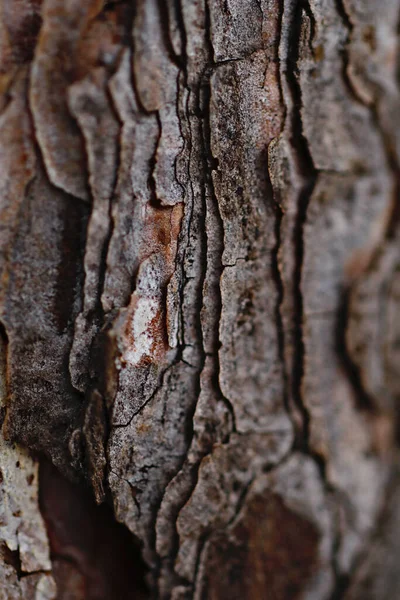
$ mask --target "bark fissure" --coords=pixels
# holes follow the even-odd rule
[[[207,69],[202,77],[203,105],[202,109],[203,115],[203,136],[204,166],[208,176],[207,181],[214,209],[218,224],[218,235],[221,241],[219,249],[219,254],[218,265],[213,264],[214,268],[218,268],[219,274],[218,278],[220,282],[223,271],[228,265],[222,265],[222,259],[224,248],[224,241],[223,223],[219,209],[218,203],[214,188],[212,177],[212,172],[215,167],[215,160],[212,154],[211,143],[210,112],[211,93],[210,82],[211,73]],[[215,350],[214,354],[215,370],[215,377],[216,393],[222,400],[229,410],[232,419],[233,427],[232,431],[236,432],[236,422],[234,408],[230,400],[224,396],[219,384],[219,379],[220,367],[218,350],[220,344],[219,331],[222,306],[222,302],[220,285],[218,285],[218,295],[215,299],[216,309],[215,338],[213,344]],[[211,49],[212,47],[209,35],[209,23],[206,28],[208,44]],[[213,52],[210,52],[210,56],[213,56]]]
[[[295,150],[299,168],[304,179],[304,183],[298,199],[298,209],[293,239],[295,259],[294,282],[294,305],[295,309],[294,322],[294,327],[296,334],[296,347],[292,370],[293,397],[303,417],[303,429],[297,442],[308,451],[309,426],[310,415],[302,399],[302,392],[301,388],[304,370],[305,352],[303,337],[303,299],[301,287],[304,249],[303,234],[304,227],[307,217],[307,208],[316,183],[317,174],[306,137],[303,130],[301,110],[302,106],[302,93],[298,78],[299,47],[301,35],[302,12],[306,4],[310,12],[309,3],[298,0],[292,19],[287,68],[286,69],[287,79],[293,102],[291,143]]]

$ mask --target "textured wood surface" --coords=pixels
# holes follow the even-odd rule
[[[392,599],[400,596],[400,583],[394,558],[399,554],[400,516],[396,440],[398,436],[400,256],[398,225],[400,160],[399,3],[395,0],[122,0],[0,0],[0,282],[2,436],[0,443],[0,542],[1,598],[48,599],[157,598],[178,600]],[[114,552],[124,554],[130,543],[135,549],[124,573],[136,562],[146,583],[133,576],[131,587],[118,569],[90,559],[94,546],[78,540],[67,528],[100,528],[95,517],[76,521],[62,508],[84,489],[100,503],[107,502],[128,537],[116,525]],[[38,460],[49,461],[71,482],[64,487],[45,465],[39,513]],[[75,504],[80,515],[96,512],[85,496]]]

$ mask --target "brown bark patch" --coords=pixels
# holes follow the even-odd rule
[[[234,525],[229,533],[221,532],[215,536],[208,554],[205,570],[207,575],[202,598],[209,600],[235,599],[292,600],[302,597],[306,585],[317,567],[319,534],[315,526],[303,516],[288,507],[278,495],[269,494],[264,496],[257,496],[250,502],[241,519]]]

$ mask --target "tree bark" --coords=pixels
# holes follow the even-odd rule
[[[398,433],[400,318],[399,183],[400,179],[399,4],[396,0],[59,0],[0,0],[0,283],[2,436],[0,442],[0,599],[112,599],[391,600],[400,596],[397,556],[400,549],[400,487]]]

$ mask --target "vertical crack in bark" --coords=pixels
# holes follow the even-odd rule
[[[308,205],[316,182],[317,174],[307,140],[304,134],[301,112],[302,104],[302,93],[298,78],[298,65],[300,46],[302,15],[303,11],[309,14],[309,6],[302,0],[298,0],[292,19],[287,68],[287,79],[293,103],[292,124],[292,136],[290,141],[296,152],[300,172],[304,179],[304,183],[299,195],[297,218],[294,231],[294,246],[295,260],[294,283],[294,305],[295,309],[294,320],[294,329],[296,337],[292,377],[293,397],[303,417],[303,430],[300,438],[298,433],[297,444],[307,452],[309,448],[309,438],[310,414],[302,399],[302,381],[304,372],[305,350],[303,336],[303,301],[301,285],[304,250],[303,232],[307,216]]]
[[[220,282],[224,267],[222,263],[222,259],[224,248],[224,227],[217,198],[214,187],[212,173],[217,167],[217,162],[212,153],[211,138],[211,81],[212,71],[215,67],[214,56],[214,51],[211,36],[211,25],[209,4],[207,0],[205,1],[205,36],[209,59],[209,64],[205,69],[201,77],[202,104],[201,106],[199,97],[199,111],[202,111],[202,139],[203,159],[206,176],[206,185],[208,186],[215,211],[218,225],[218,235],[220,242],[218,260],[219,280]],[[214,357],[215,367],[215,383],[217,396],[223,401],[231,416],[233,426],[232,431],[236,432],[236,421],[234,408],[230,400],[223,395],[219,382],[220,367],[219,352],[220,341],[219,336],[219,330],[222,308],[222,298],[220,284],[218,287],[218,295],[215,299],[217,306],[217,314],[215,326],[215,340],[214,347],[216,350]]]
[[[376,410],[376,405],[374,400],[368,393],[363,384],[360,369],[354,362],[348,352],[345,338],[348,324],[349,314],[349,303],[350,289],[348,286],[342,293],[341,302],[337,312],[336,335],[335,345],[337,355],[355,396],[356,401],[356,405],[359,410],[366,410],[373,414]]]
[[[342,77],[345,84],[352,97],[358,102],[363,105],[366,106],[365,102],[361,98],[354,87],[349,76],[348,68],[350,63],[349,54],[349,47],[353,30],[353,25],[344,3],[344,0],[335,0],[336,10],[347,33],[347,38],[344,47],[340,52],[342,59]]]
[[[307,138],[304,133],[301,113],[302,107],[302,93],[299,81],[298,63],[300,56],[300,49],[302,14],[306,14],[311,22],[311,34],[315,29],[315,23],[311,8],[307,0],[298,0],[297,4],[292,16],[291,31],[287,69],[287,79],[293,103],[292,122],[292,136],[290,141],[296,152],[298,167],[304,181],[298,200],[298,209],[294,232],[295,269],[294,274],[294,328],[296,340],[292,376],[292,392],[294,400],[303,418],[303,432],[297,432],[296,445],[313,459],[318,469],[327,497],[331,497],[333,502],[333,512],[335,520],[334,538],[331,561],[333,572],[337,574],[337,554],[341,541],[341,537],[338,518],[337,492],[328,479],[326,471],[326,459],[312,448],[309,441],[311,415],[303,400],[302,386],[306,357],[306,353],[303,336],[303,327],[304,311],[302,289],[302,274],[304,254],[304,228],[307,218],[308,206],[317,181],[318,172],[314,164]]]
[[[279,200],[271,183],[271,194],[275,201],[275,237],[276,241],[272,253],[272,272],[276,286],[277,292],[277,299],[275,309],[275,315],[277,332],[278,350],[278,354],[279,360],[282,365],[283,378],[284,384],[284,402],[287,413],[291,416],[289,399],[287,366],[284,349],[285,347],[285,334],[282,316],[282,307],[284,295],[284,287],[279,262],[281,247],[281,227],[283,216],[283,211]]]
[[[169,59],[180,69],[184,69],[184,61],[181,56],[177,55],[175,51],[169,34],[170,16],[167,3],[165,0],[157,0],[158,5],[158,9],[160,13],[161,19],[162,31],[164,44],[168,54]]]
[[[11,565],[14,569],[16,573],[18,581],[23,577],[23,575],[20,552],[20,546],[18,545],[16,550],[10,550],[7,544],[2,543],[2,549],[5,563]]]
[[[149,163],[149,167],[148,186],[151,192],[150,203],[156,208],[162,210],[162,206],[160,201],[157,195],[156,186],[155,175],[154,175],[157,163],[157,154],[159,147],[161,139],[162,133],[162,125],[160,117],[159,110],[154,112],[157,122],[158,130],[158,134],[154,149],[153,155],[150,158]]]
[[[291,414],[289,386],[288,367],[285,354],[285,331],[283,321],[282,309],[284,300],[285,288],[280,266],[280,257],[282,246],[282,222],[284,213],[280,199],[279,194],[272,184],[270,169],[269,152],[268,147],[267,158],[267,164],[268,182],[274,202],[275,216],[275,245],[272,251],[272,271],[276,286],[277,292],[277,299],[275,311],[276,319],[278,347],[278,354],[282,367],[284,387],[284,402],[286,410],[294,426],[294,421]],[[282,77],[281,68],[278,68],[278,81],[280,101],[284,109],[280,136],[284,130],[287,117],[287,107],[284,101],[282,85]],[[279,49],[281,45],[283,17],[286,3],[282,2],[279,13],[278,21],[277,25],[278,29],[278,36],[276,49],[279,62]],[[262,15],[262,22],[264,22],[264,14],[260,1],[259,4]]]
[[[8,376],[9,368],[8,364],[9,358],[9,341],[5,325],[0,319],[0,393],[0,435],[3,435],[3,425],[6,418],[9,399],[9,385]]]

